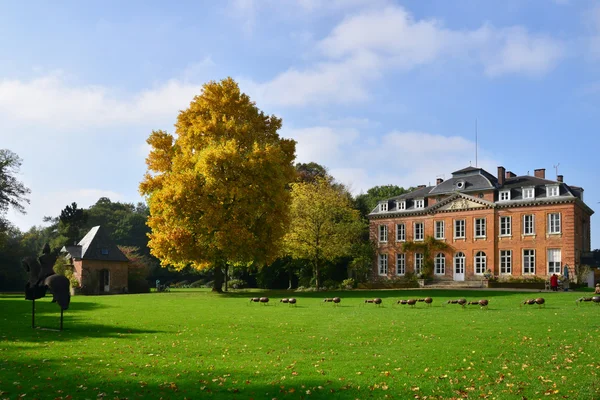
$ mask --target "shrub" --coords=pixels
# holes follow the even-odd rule
[[[228,281],[228,287],[234,289],[241,289],[246,287],[248,285],[247,284],[244,280],[240,279],[233,279]]]
[[[324,289],[328,290],[337,289],[339,286],[339,282],[329,279],[327,280],[325,280],[322,286]]]
[[[356,287],[356,282],[354,279],[350,278],[349,279],[345,279],[341,284],[341,287],[347,289],[352,289]]]
[[[212,289],[214,285],[214,280],[213,280],[206,282],[204,286],[206,288],[210,288]]]
[[[205,280],[200,279],[202,280],[197,280],[193,282],[189,285],[192,288],[200,288],[204,287],[205,283],[206,283]]]
[[[134,275],[135,276],[129,276],[128,281],[128,292],[133,294],[138,293],[150,293],[150,286],[147,280]]]

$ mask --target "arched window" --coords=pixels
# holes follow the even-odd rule
[[[438,253],[435,258],[435,274],[438,275],[444,275],[445,273],[445,255],[442,253]]]
[[[476,253],[474,261],[475,267],[475,274],[479,275],[483,275],[486,270],[487,266],[486,256],[485,252],[481,251],[480,251]]]
[[[459,252],[455,254],[454,258],[455,276],[458,274],[459,275],[464,275],[465,269],[465,254],[461,252]]]

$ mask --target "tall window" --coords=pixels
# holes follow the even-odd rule
[[[415,274],[419,274],[422,272],[423,262],[423,254],[421,253],[415,253],[414,256],[414,266]]]
[[[525,249],[527,250],[523,250],[523,274],[535,274],[535,250],[533,249]]]
[[[442,253],[438,253],[435,258],[435,274],[438,275],[444,275],[445,273],[445,255]]]
[[[553,234],[557,234],[561,233],[561,214],[559,213],[552,213],[548,214],[548,233]]]
[[[465,238],[465,220],[455,220],[454,223],[454,238]]]
[[[475,274],[480,275],[482,275],[486,270],[486,256],[485,252],[480,251],[476,253],[474,261],[475,263]]]
[[[387,275],[388,269],[388,255],[386,254],[379,254],[379,275]]]
[[[512,274],[512,250],[500,250],[500,274]]]
[[[425,205],[424,199],[419,199],[415,200],[415,208],[420,209],[424,208],[424,203]]]
[[[548,264],[548,274],[561,274],[561,249],[548,249],[548,258],[547,256]]]
[[[511,226],[511,217],[509,216],[501,216],[500,219],[500,236],[511,236],[512,231]]]
[[[424,240],[424,230],[422,221],[414,224],[414,240],[416,241],[420,241]]]
[[[405,241],[406,239],[406,235],[405,224],[397,224],[396,227],[396,241]]]
[[[405,275],[405,254],[401,253],[397,253],[396,258],[396,271],[397,275]]]
[[[388,229],[387,225],[379,225],[379,241],[382,242],[387,242],[388,240]]]
[[[397,204],[397,209],[400,210],[405,210],[406,208],[406,203],[403,199],[403,201],[398,201]]]
[[[445,237],[445,228],[444,221],[435,221],[435,238],[438,239],[444,239]]]
[[[464,274],[465,270],[465,257],[464,253],[460,252],[459,252],[455,254],[454,258],[454,262],[455,274]]]
[[[526,235],[531,235],[535,234],[534,223],[534,215],[530,214],[528,215],[524,215],[523,218],[523,234]]]
[[[486,219],[484,218],[476,218],[475,221],[475,237],[481,238],[486,236]]]
[[[499,200],[502,201],[506,201],[510,200],[510,190],[503,190],[505,191],[500,191],[499,196]]]
[[[387,202],[383,203],[380,203],[380,211],[385,212],[383,211],[388,211],[388,206]]]
[[[522,193],[523,200],[524,199],[533,199],[535,196],[535,192],[533,187],[529,187],[531,188],[523,188]]]

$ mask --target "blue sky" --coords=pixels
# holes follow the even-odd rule
[[[567,184],[585,187],[585,202],[595,210],[600,200],[600,188],[597,184],[600,114],[600,2],[559,0],[484,2],[474,0],[436,1],[350,0],[235,0],[219,2],[81,1],[75,2],[0,2],[0,147],[14,150],[23,160],[20,178],[32,191],[27,215],[9,214],[9,219],[23,230],[42,223],[43,215],[55,216],[73,201],[86,208],[103,195],[115,201],[138,202],[141,198],[136,189],[146,169],[144,161],[148,148],[145,141],[152,129],[172,130],[178,111],[185,108],[206,81],[232,76],[264,112],[283,117],[282,136],[297,139],[297,162],[318,161],[356,193],[377,185],[394,184],[406,187],[433,183],[438,176],[449,178],[452,171],[475,164],[475,121],[478,120],[478,164],[494,174],[499,165],[522,176],[544,167],[548,178],[555,179],[555,165]],[[600,223],[592,217],[592,248],[600,248]]]

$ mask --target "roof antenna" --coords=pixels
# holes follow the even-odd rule
[[[552,166],[555,168],[556,177],[558,177],[558,168],[560,164],[561,163],[558,163],[555,165]]]
[[[475,167],[478,167],[478,134],[477,123],[477,119],[476,117],[475,132]]]

